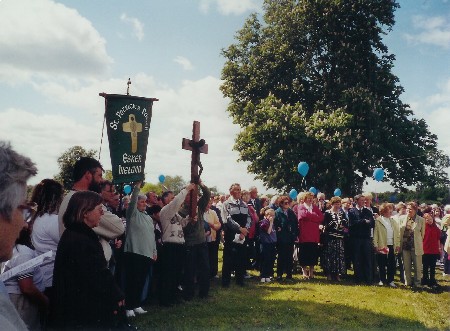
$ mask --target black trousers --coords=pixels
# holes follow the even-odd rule
[[[370,285],[373,281],[372,263],[373,255],[373,246],[371,238],[363,239],[365,238],[352,238],[353,262],[355,277],[355,282],[364,282]]]
[[[283,243],[279,242],[281,243],[277,243],[277,251],[278,255],[277,262],[277,277],[282,277],[282,276],[285,272],[288,278],[292,277],[293,265],[293,261],[294,243]]]
[[[210,273],[210,277],[215,277],[218,273],[218,260],[219,242],[217,241],[211,241],[213,242],[208,242],[208,251],[209,261]]]
[[[177,299],[177,288],[182,282],[182,276],[185,253],[185,244],[164,243],[161,250],[160,262],[161,282],[159,297],[160,304],[166,306],[176,303]]]
[[[429,285],[431,286],[436,284],[435,275],[435,271],[437,259],[439,258],[439,254],[423,254],[422,256],[423,274],[422,285]]]
[[[128,252],[124,252],[125,268],[125,299],[126,309],[130,310],[141,306],[141,301],[143,288],[151,266],[151,258],[141,255]]]
[[[389,250],[389,254],[383,254],[377,253],[377,259],[379,271],[380,279],[384,284],[388,284],[392,282],[394,280],[395,268],[395,256],[394,249],[392,245],[388,245]]]
[[[260,274],[261,278],[268,278],[273,276],[273,270],[276,254],[276,244],[274,243],[261,243],[260,246],[260,258],[261,256],[260,262],[261,270]]]
[[[231,242],[225,242],[224,247],[223,255],[222,278],[222,286],[229,286],[231,279],[231,273],[233,269],[235,272],[235,278],[236,284],[240,285],[244,285],[244,276],[246,268],[247,256],[247,249],[245,245]]]
[[[199,297],[203,298],[208,296],[210,285],[210,275],[208,251],[207,242],[203,243],[191,246],[186,246],[185,262],[184,269],[184,279],[183,298],[186,300],[191,300],[194,296],[196,276],[199,287]]]

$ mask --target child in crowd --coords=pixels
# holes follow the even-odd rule
[[[273,271],[274,263],[276,255],[276,245],[277,239],[275,230],[273,224],[275,216],[275,211],[270,208],[262,208],[261,213],[265,215],[263,219],[260,223],[260,236],[261,258],[261,282],[271,282],[271,276],[273,275]]]
[[[421,283],[423,285],[434,287],[438,285],[435,279],[435,272],[436,262],[439,257],[440,233],[441,232],[437,225],[433,216],[429,213],[425,213],[424,218],[426,222],[425,227],[425,232],[423,242],[423,247],[424,253],[422,258],[423,266],[423,277]]]

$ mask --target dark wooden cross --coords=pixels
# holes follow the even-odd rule
[[[192,151],[191,166],[191,183],[199,184],[200,177],[202,172],[203,168],[200,161],[200,153],[208,154],[208,145],[206,144],[204,139],[200,139],[200,122],[194,120],[193,125],[193,130],[192,139],[183,138],[182,143],[182,147],[183,149]],[[196,185],[194,189],[190,193],[190,217],[193,218],[195,217],[197,212],[197,208],[198,186]]]

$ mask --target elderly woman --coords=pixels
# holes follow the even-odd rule
[[[66,211],[63,216],[65,230],[59,242],[55,260],[53,282],[55,298],[51,303],[56,328],[79,329],[110,328],[114,316],[120,306],[124,306],[123,295],[115,283],[113,276],[108,269],[103,249],[93,228],[97,226],[103,213],[101,196],[95,192],[87,191],[79,191],[74,193],[69,202]]]
[[[379,285],[381,286],[387,284],[392,287],[397,287],[394,283],[395,265],[395,255],[400,251],[400,241],[398,224],[392,217],[393,206],[388,203],[382,203],[379,209],[380,216],[375,219],[374,235],[373,239],[374,241],[374,245],[377,255],[377,261],[379,270],[380,280]]]
[[[139,194],[141,182],[136,182],[126,214],[127,216],[127,234],[124,249],[125,271],[125,281],[126,313],[128,317],[135,316],[135,313],[142,314],[147,313],[141,306],[142,293],[147,277],[151,274],[152,264],[157,258],[157,252],[153,221],[146,211],[146,196]]]
[[[27,187],[27,180],[36,174],[37,170],[34,164],[30,159],[15,152],[7,142],[0,141],[0,242],[0,263],[7,261],[12,257],[14,245],[24,225],[24,218],[23,213],[31,208],[25,202]],[[0,318],[0,326],[2,330],[26,330],[28,329],[13,305],[1,279],[0,281],[0,305],[1,309]]]
[[[422,275],[423,240],[425,233],[425,220],[417,214],[417,206],[415,202],[409,202],[406,206],[406,214],[400,218],[401,225],[400,226],[400,248],[402,252],[404,267],[405,286],[420,286]],[[412,269],[414,269],[414,284],[412,281]]]
[[[339,282],[340,276],[346,273],[345,253],[344,246],[344,237],[348,230],[348,220],[345,213],[341,208],[341,198],[336,196],[335,196],[330,199],[331,208],[325,212],[324,216],[323,225],[324,226],[323,230],[325,237],[325,243],[322,258],[322,266],[326,275],[328,280],[335,279]]]
[[[318,207],[313,204],[314,194],[310,192],[302,192],[296,197],[299,203],[297,208],[298,212],[299,240],[299,263],[302,268],[304,277],[308,279],[314,277],[314,267],[318,261],[320,235],[320,231],[319,227],[323,220],[324,216]],[[299,202],[303,200],[303,204]]]

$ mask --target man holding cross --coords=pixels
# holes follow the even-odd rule
[[[206,241],[204,216],[211,194],[208,188],[200,181],[199,185],[202,191],[202,195],[197,204],[198,211],[197,216],[186,225],[183,230],[185,239],[186,253],[184,266],[184,283],[183,298],[188,301],[192,300],[194,295],[195,278],[197,274],[197,278],[199,287],[199,298],[205,298],[208,296],[210,284],[209,280],[210,270],[208,255],[208,249]],[[188,194],[185,200],[183,207],[179,214],[186,217],[190,214],[190,198]]]

